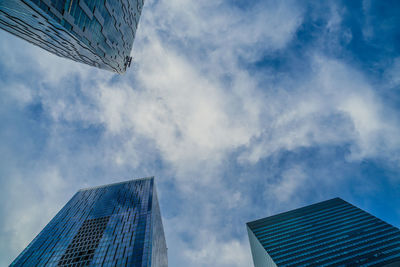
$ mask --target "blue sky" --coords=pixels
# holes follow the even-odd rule
[[[5,32],[0,32],[0,216],[0,265],[8,265],[79,188],[155,175],[168,247],[170,266],[253,266],[244,223],[249,221],[338,196],[399,227],[400,223],[400,36],[400,4],[395,1],[298,1],[146,0],[132,53],[135,61],[125,75],[117,75],[57,57]]]

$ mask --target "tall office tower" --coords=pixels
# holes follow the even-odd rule
[[[400,230],[339,198],[329,200],[269,217],[247,223],[247,228],[255,267],[280,266],[400,266]]]
[[[53,53],[59,56],[64,57],[93,66],[123,74],[132,61],[130,55],[144,0],[0,0],[0,28],[5,30]]]
[[[14,261],[10,266],[106,266],[167,267],[167,250],[156,191],[153,177],[79,190],[72,198],[28,246]]]

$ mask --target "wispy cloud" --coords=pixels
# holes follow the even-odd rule
[[[78,188],[136,177],[155,175],[157,179],[171,266],[252,266],[244,222],[276,212],[347,191],[343,186],[353,182],[348,176],[365,160],[377,159],[398,164],[400,147],[398,113],[394,106],[388,104],[376,88],[387,86],[388,80],[395,84],[396,63],[386,70],[385,79],[375,82],[355,61],[342,59],[355,37],[345,18],[349,12],[346,7],[330,3],[316,7],[296,1],[239,2],[221,1],[148,1],[145,6],[133,49],[134,65],[125,75],[119,76],[56,57],[2,32],[0,45],[2,102],[1,118],[4,122],[0,129],[2,160],[1,182],[5,206],[0,210],[3,239],[12,244],[1,255],[1,262],[7,265]],[[313,12],[317,9],[330,12]]]

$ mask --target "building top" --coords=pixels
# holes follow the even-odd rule
[[[314,204],[306,206],[292,210],[284,212],[274,215],[259,219],[249,222],[247,224],[249,228],[253,229],[260,225],[270,224],[274,224],[283,221],[297,217],[300,215],[304,214],[306,212],[308,213],[315,210],[321,210],[326,208],[332,206],[336,205],[340,203],[346,203],[350,205],[352,205],[351,204],[338,197],[332,199],[324,201]]]
[[[79,190],[10,265],[12,266],[110,266],[167,267],[168,262],[166,244],[159,204],[153,176]]]
[[[154,179],[154,176],[150,176],[152,177],[137,178],[125,181],[119,182],[103,185],[89,187],[80,189],[78,192],[80,191],[84,191],[89,190],[101,188],[112,186],[123,184],[129,183],[132,182],[145,180]]]
[[[100,68],[122,74],[131,65],[132,57],[130,56],[144,3],[144,0],[129,0],[87,1],[57,0],[15,0],[13,1],[0,1],[0,28],[48,51],[59,56]]]
[[[381,266],[385,264],[395,264],[389,266],[400,266],[400,230],[365,211],[339,198],[334,198],[329,200],[307,206],[247,223],[247,229],[255,267],[276,266]]]

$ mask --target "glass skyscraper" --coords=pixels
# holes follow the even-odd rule
[[[39,234],[14,261],[10,266],[106,266],[167,267],[167,250],[155,185],[154,178],[151,177],[79,190]]]
[[[132,61],[130,54],[143,5],[145,0],[0,0],[0,28],[5,30],[53,53],[59,56],[64,57],[93,66],[123,74]]]
[[[389,266],[393,267],[400,266],[400,230],[339,198],[329,200],[294,210],[247,223],[247,227],[252,254],[255,267],[278,266]]]

